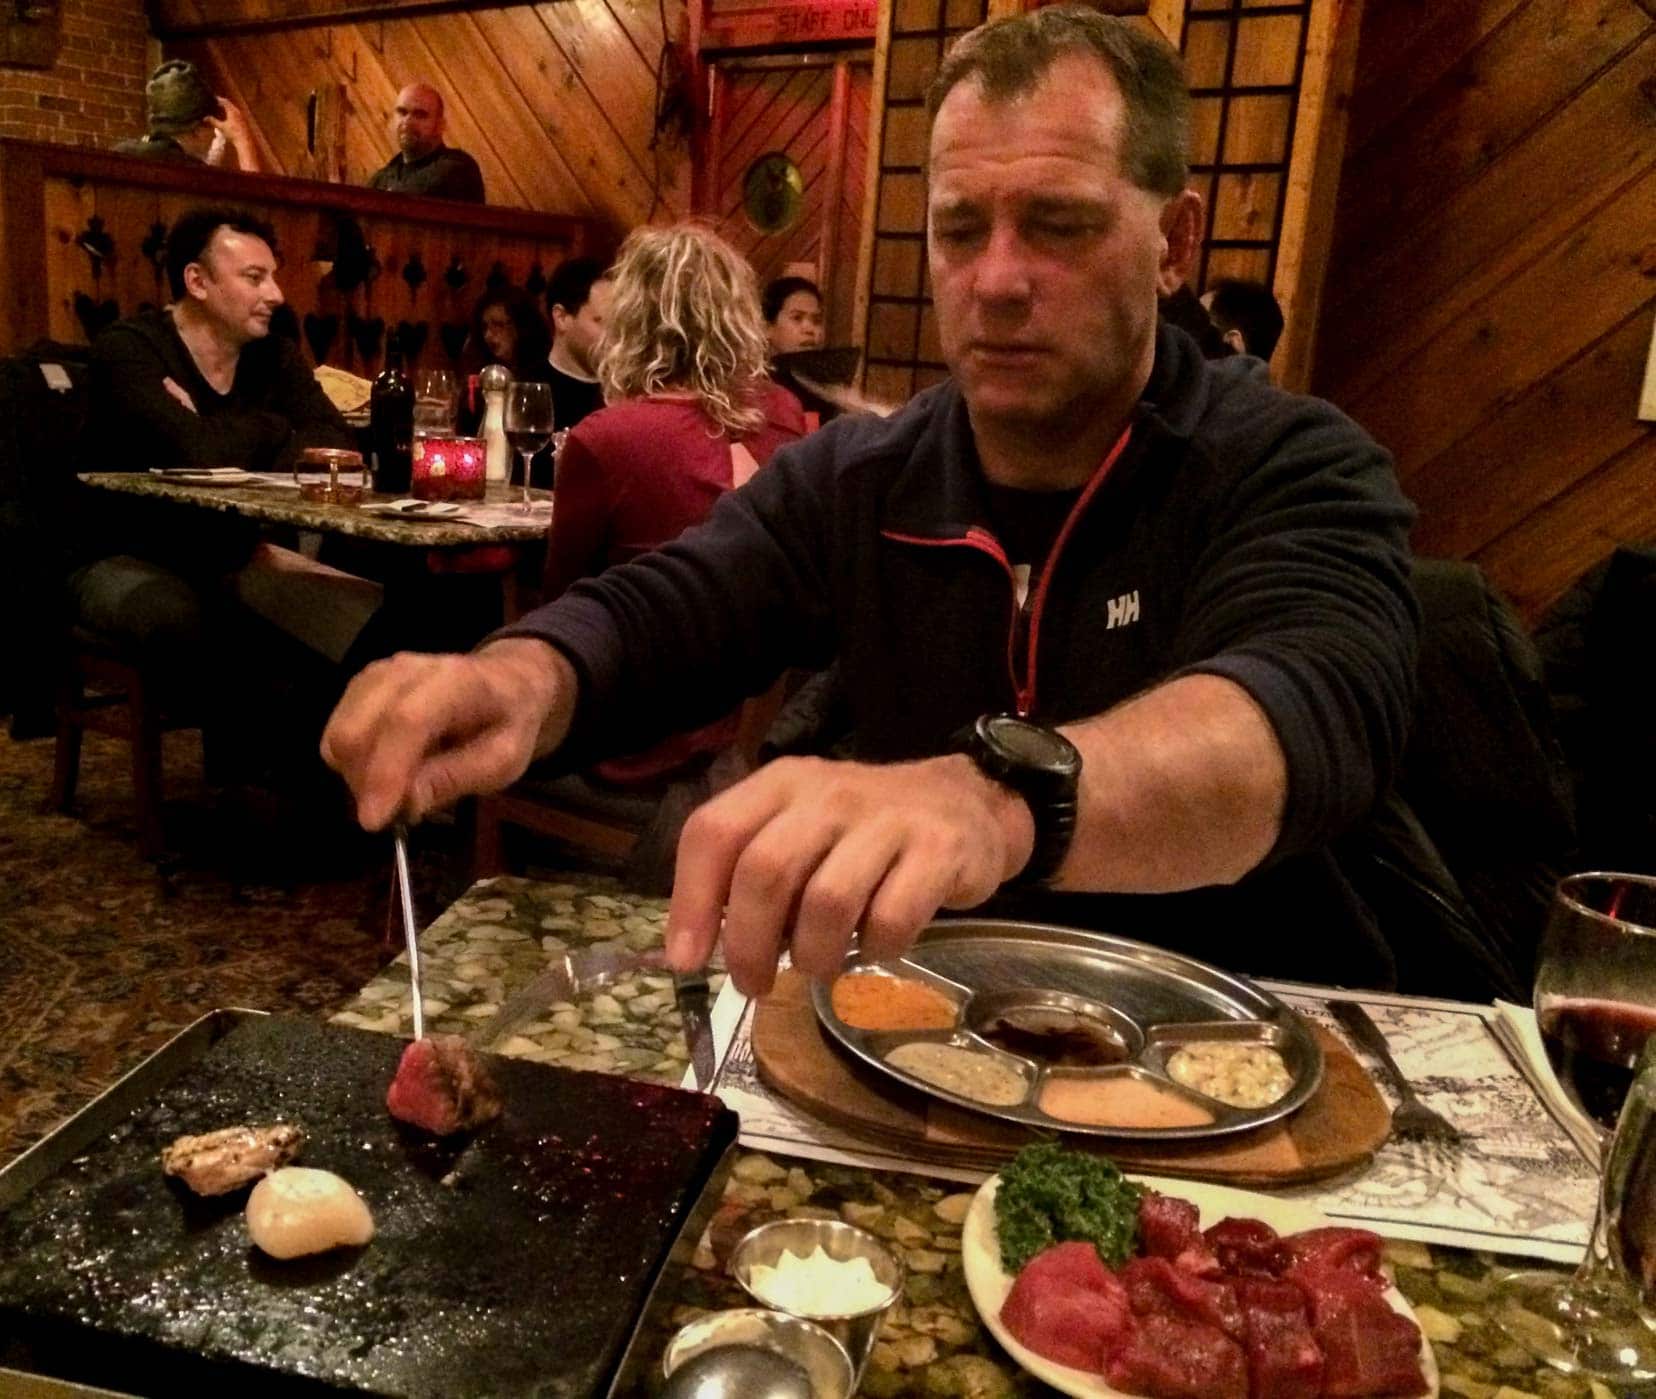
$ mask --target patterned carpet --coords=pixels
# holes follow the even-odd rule
[[[194,1019],[215,1006],[240,1006],[297,1013],[322,1013],[348,998],[395,954],[383,945],[389,858],[383,847],[241,812],[232,820],[203,784],[197,735],[183,732],[167,738],[168,833],[180,856],[164,874],[138,856],[125,744],[88,735],[75,817],[43,812],[53,762],[51,741],[14,743],[0,737],[0,1165]],[[455,827],[424,829],[414,863],[421,923],[429,922],[467,883]],[[257,849],[262,873],[244,857]]]

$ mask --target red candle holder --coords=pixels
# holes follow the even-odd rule
[[[480,500],[485,496],[486,444],[482,438],[446,437],[421,437],[414,440],[412,456],[411,493],[415,499],[435,501]]]

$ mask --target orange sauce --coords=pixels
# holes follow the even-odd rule
[[[875,973],[848,973],[840,976],[831,988],[831,1003],[835,1013],[844,1024],[859,1029],[873,1031],[942,1029],[954,1025],[958,1009],[947,996],[930,986],[912,979]]]
[[[1039,1105],[1048,1115],[1063,1121],[1095,1126],[1151,1129],[1206,1125],[1214,1121],[1211,1113],[1174,1092],[1130,1076],[1099,1078],[1050,1078],[1042,1089]]]

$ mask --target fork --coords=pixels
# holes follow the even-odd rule
[[[1435,1141],[1452,1144],[1463,1140],[1463,1133],[1439,1113],[1426,1105],[1415,1092],[1391,1054],[1384,1036],[1363,1007],[1353,1000],[1331,1000],[1328,1004],[1333,1015],[1359,1046],[1376,1057],[1390,1075],[1400,1100],[1391,1117],[1391,1133],[1400,1140]]]
[[[660,970],[665,964],[665,953],[659,949],[644,952],[612,947],[592,947],[565,952],[511,996],[471,1040],[476,1047],[487,1048],[555,1001],[566,1001],[599,990],[621,978],[640,972]]]

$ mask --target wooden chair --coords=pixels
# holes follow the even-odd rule
[[[503,829],[516,826],[612,861],[625,861],[633,852],[645,827],[655,814],[658,797],[617,789],[559,793],[556,799],[535,782],[521,782],[501,793],[480,798],[475,802],[474,879],[504,873]],[[769,690],[744,702],[732,749],[749,770],[757,765],[759,747],[789,691],[793,676],[787,675],[778,680]]]
[[[138,810],[141,853],[149,860],[159,860],[166,850],[162,813],[162,734],[167,731],[200,726],[196,720],[184,720],[165,712],[156,696],[154,682],[137,661],[108,640],[77,626],[69,635],[59,673],[55,711],[56,733],[50,805],[62,813],[72,809],[77,786],[83,733],[89,730],[123,739],[131,745],[132,779]]]

